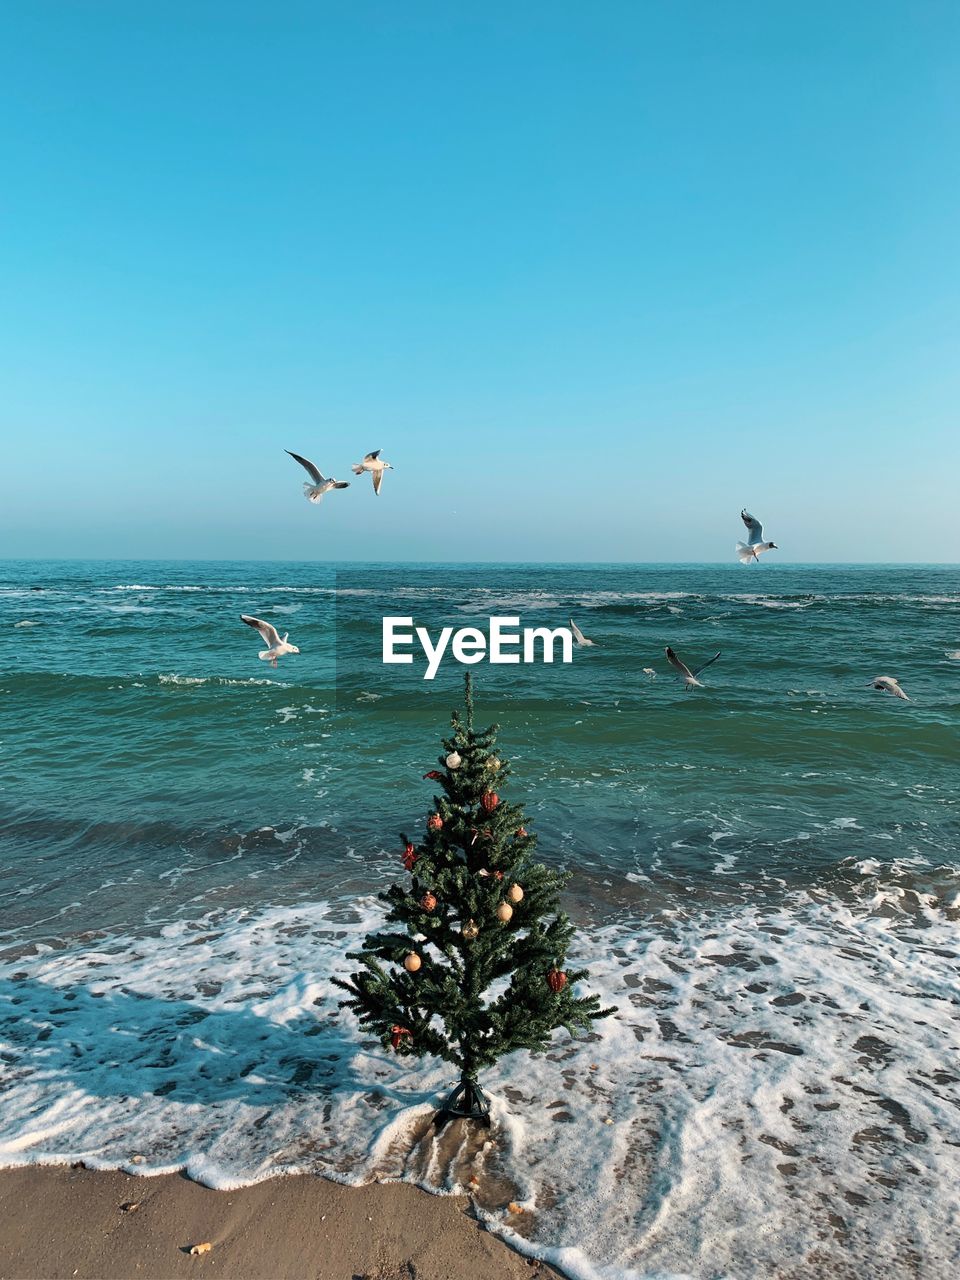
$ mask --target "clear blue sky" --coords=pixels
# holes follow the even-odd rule
[[[791,560],[959,560],[960,8],[953,0],[872,0],[463,3],[53,3],[5,5],[0,23],[0,556],[706,560],[729,559],[746,502]],[[343,478],[359,455],[378,446],[395,466],[376,501],[367,480],[311,509],[285,446]]]

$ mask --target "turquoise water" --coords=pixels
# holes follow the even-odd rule
[[[569,902],[604,995],[623,1009],[586,1056],[610,1075],[608,1149],[581,1127],[597,1092],[582,1096],[576,1121],[546,1125],[526,1078],[556,1090],[560,1065],[505,1064],[502,1119],[512,1135],[482,1208],[506,1231],[493,1189],[507,1182],[535,1206],[521,1230],[579,1276],[694,1272],[762,1275],[792,1256],[855,1246],[877,1261],[896,1257],[898,1230],[922,1240],[927,1275],[949,1275],[957,1260],[954,1150],[957,1026],[960,807],[956,785],[960,715],[960,569],[935,566],[426,566],[81,561],[0,563],[0,1081],[12,1090],[0,1129],[0,1160],[82,1157],[114,1165],[144,1153],[151,1168],[184,1166],[220,1186],[294,1166],[350,1177],[405,1176],[450,1187],[459,1177],[454,1161],[429,1172],[371,1144],[338,1113],[394,1081],[374,1109],[388,1129],[429,1106],[433,1068],[391,1064],[350,1038],[323,1045],[330,1070],[279,1035],[294,1024],[306,1035],[336,999],[326,980],[355,933],[377,917],[371,893],[398,874],[398,831],[416,829],[429,805],[431,768],[463,671],[447,659],[436,678],[380,663],[381,616],[406,613],[433,630],[516,613],[525,625],[563,625],[571,614],[595,644],[566,665],[474,666],[479,717],[501,723],[501,744],[545,859],[573,870]],[[271,669],[239,613],[268,617],[302,649]],[[668,643],[692,664],[723,650],[698,691],[685,693],[662,656]],[[595,1171],[588,1190],[565,1192],[562,1172],[573,1148]],[[896,675],[912,699],[904,703],[865,687],[875,674]],[[117,1050],[124,1025],[149,1046],[149,1061]],[[133,1097],[146,1097],[140,1129],[118,1119]],[[772,1223],[767,1241],[738,1225],[740,1212]],[[687,1146],[714,1115],[709,1157]],[[635,1193],[636,1215],[621,1227],[624,1178]],[[200,946],[203,965],[184,968],[185,938]],[[244,1059],[255,1031],[264,1083]],[[689,1226],[708,1202],[717,1230]],[[336,1139],[318,1140],[332,1113],[339,1116]],[[86,1043],[89,1071],[69,1047]],[[253,1134],[252,1114],[272,1116]]]
[[[954,862],[959,842],[955,771],[960,700],[960,650],[960,572],[952,568],[482,567],[371,566],[335,572],[312,565],[34,562],[0,568],[0,661],[3,673],[3,807],[6,831],[3,873],[56,880],[18,903],[16,926],[27,933],[95,869],[139,862],[157,874],[189,861],[211,886],[220,883],[207,863],[265,826],[299,832],[303,862],[270,879],[276,894],[339,874],[346,845],[360,874],[377,874],[383,848],[420,815],[435,742],[459,693],[460,670],[448,658],[433,683],[422,680],[424,664],[384,667],[380,660],[380,617],[400,611],[433,628],[516,612],[528,624],[561,625],[572,612],[597,647],[576,652],[572,666],[476,666],[480,715],[501,722],[518,789],[537,816],[545,855],[595,873],[655,872],[664,893],[687,883],[716,890],[715,865],[728,861],[724,892],[755,890],[772,876],[802,883],[839,877],[851,856]],[[275,670],[257,659],[260,638],[238,622],[241,611],[268,616],[301,647]],[[685,695],[663,658],[666,643],[693,661],[724,651],[704,677],[708,689]],[[870,676],[898,675],[913,700],[905,704],[865,688]],[[83,908],[82,926],[99,928],[110,894]]]

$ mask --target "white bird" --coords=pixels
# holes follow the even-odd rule
[[[738,540],[736,551],[741,563],[747,564],[758,561],[761,552],[777,549],[777,544],[771,541],[764,541],[762,524],[744,509],[741,512],[741,517],[748,531],[748,540],[746,544]]]
[[[595,642],[585,637],[571,617],[569,620],[570,627],[574,640],[579,647],[587,646],[591,647],[595,646]]]
[[[643,674],[647,675],[650,678],[656,678],[656,672],[654,668],[648,667],[643,667]]]
[[[693,688],[700,688],[704,687],[697,677],[704,670],[721,656],[720,652],[696,669],[691,670],[675,653],[668,645],[665,649],[666,657],[682,678],[686,692]]]
[[[349,487],[349,482],[340,482],[332,478],[325,478],[314,464],[307,459],[289,450],[284,450],[306,470],[313,480],[312,484],[304,483],[303,488],[305,497],[311,502],[316,504],[320,503],[324,495],[332,489],[344,489]]]
[[[288,653],[299,654],[301,650],[296,646],[288,643],[288,633],[284,633],[282,640],[276,628],[272,624],[249,615],[241,615],[241,621],[247,625],[257,630],[269,648],[259,652],[258,657],[262,660],[269,660],[276,669],[278,657]]]
[[[903,690],[896,678],[888,676],[879,676],[870,681],[868,687],[871,687],[878,691],[887,693],[903,700],[911,700]]]
[[[383,451],[379,449],[366,454],[361,463],[351,465],[354,474],[359,476],[365,471],[369,471],[372,475],[374,492],[378,496],[382,483],[384,469],[394,469],[392,465],[388,462],[381,460],[379,455]]]

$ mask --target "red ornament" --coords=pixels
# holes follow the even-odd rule
[[[498,881],[502,881],[504,877],[504,872],[501,870],[496,870],[493,874]]]
[[[427,826],[429,831],[439,831],[443,826],[443,820],[438,813],[433,813],[428,819]]]
[[[486,791],[481,798],[481,804],[486,813],[492,813],[496,808],[500,802],[497,793],[490,791]]]
[[[403,1037],[412,1038],[412,1034],[409,1029],[395,1024],[391,1030],[391,1043],[394,1050],[398,1050]]]
[[[406,871],[411,872],[417,860],[417,855],[413,844],[407,842],[403,856],[403,864]]]
[[[427,912],[431,912],[436,908],[438,900],[434,894],[428,891],[423,896],[420,901],[420,905],[423,910]]]
[[[566,973],[554,967],[547,973],[547,982],[553,992],[558,993],[566,986],[568,981]]]
[[[519,837],[526,837],[528,833],[525,827],[522,826],[517,829],[516,834]]]
[[[444,775],[436,770],[432,770],[423,775],[423,780],[442,780]]]

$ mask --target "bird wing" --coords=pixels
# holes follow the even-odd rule
[[[699,676],[701,672],[718,659],[721,655],[721,651],[717,651],[719,652],[713,657],[696,669],[693,673],[695,677]]]
[[[571,617],[569,620],[571,630],[575,641],[579,644],[583,644],[585,638],[582,632]]]
[[[280,643],[280,638],[276,629],[272,624],[249,615],[241,615],[241,621],[247,625],[257,630],[268,646],[272,648]]]
[[[907,700],[909,699],[902,689],[897,679],[889,676],[881,676],[875,678],[874,687],[885,690],[897,697]]]
[[[668,645],[665,649],[665,655],[672,666],[685,678],[693,678],[693,674],[683,661],[682,661]]]
[[[381,465],[372,471],[372,475],[374,491],[377,496],[379,494],[383,479],[384,470]]]
[[[324,477],[313,463],[307,459],[289,450],[284,450],[303,467],[317,484],[324,483]]]
[[[383,449],[379,449],[374,451],[373,451],[364,456],[364,461],[367,462],[376,461]]]
[[[744,508],[741,512],[741,517],[749,533],[749,545],[753,545],[763,540],[763,531],[761,522],[751,515]]]

